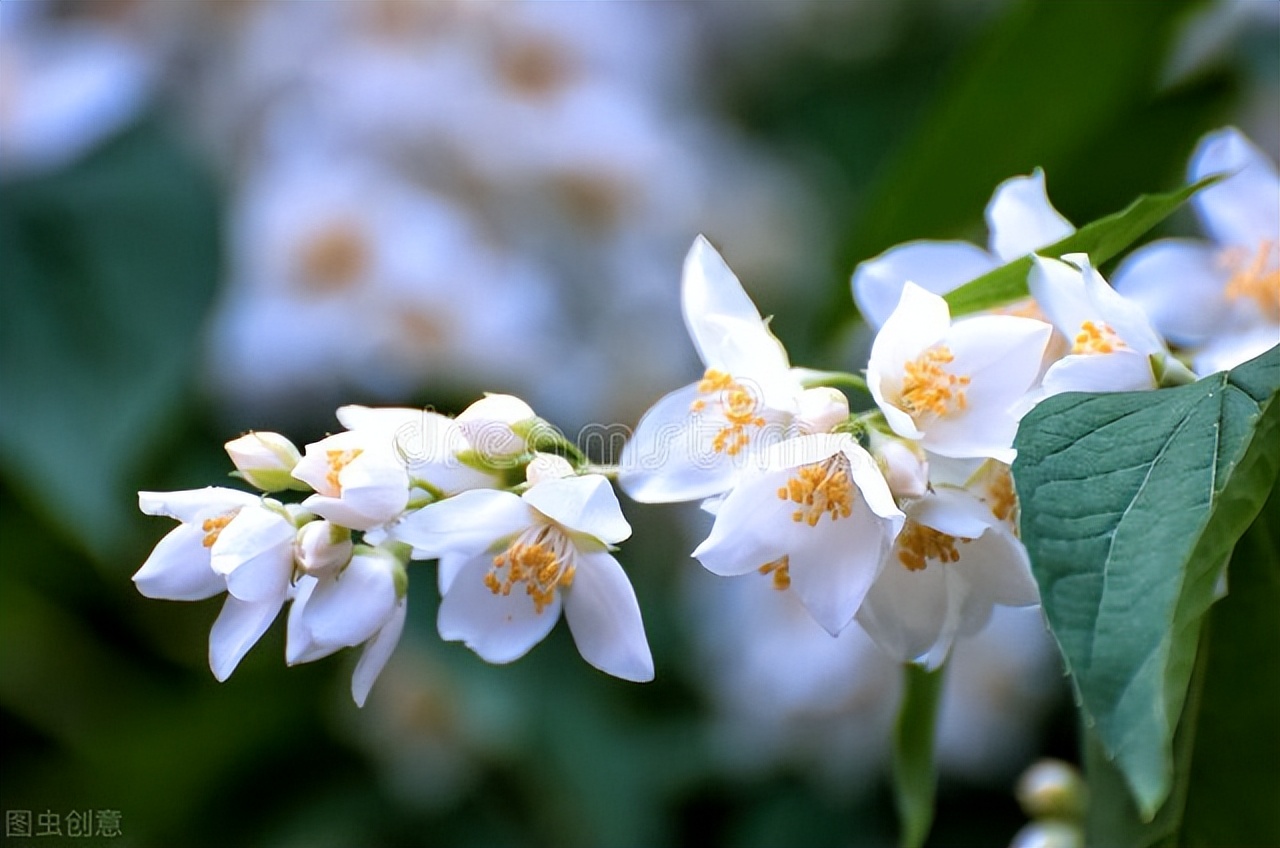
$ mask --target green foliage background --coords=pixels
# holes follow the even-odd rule
[[[626,507],[637,532],[621,554],[636,583],[658,666],[658,682],[641,688],[609,679],[580,662],[563,629],[513,667],[493,668],[434,636],[434,594],[420,577],[402,652],[416,661],[415,674],[381,681],[363,713],[346,696],[352,656],[285,670],[278,623],[225,685],[213,682],[205,663],[205,640],[218,603],[178,604],[143,600],[128,579],[169,524],[136,512],[136,490],[193,488],[223,479],[222,441],[196,380],[201,327],[220,277],[217,186],[156,115],[131,127],[67,170],[0,187],[0,463],[0,724],[4,740],[0,803],[5,810],[116,809],[123,814],[121,845],[507,845],[534,846],[891,844],[895,838],[888,777],[869,799],[832,798],[796,772],[730,777],[710,767],[706,705],[691,681],[686,634],[672,611],[676,571],[691,565],[662,528],[671,511]],[[761,303],[798,362],[848,370],[839,340],[854,318],[847,278],[853,264],[905,239],[965,237],[982,241],[981,207],[998,181],[1042,165],[1056,206],[1078,224],[1122,207],[1139,194],[1176,188],[1196,138],[1231,119],[1250,56],[1213,65],[1171,88],[1158,81],[1175,29],[1198,5],[1185,2],[1050,2],[1011,3],[962,26],[920,2],[896,47],[863,59],[792,52],[725,74],[722,95],[750,132],[800,156],[820,154],[836,164],[826,209],[833,231],[846,234],[825,291],[788,292],[787,303]],[[1224,768],[1275,769],[1229,732],[1236,721],[1274,734],[1275,674],[1214,653],[1196,706],[1204,720],[1185,798],[1188,810],[1214,805],[1211,776]],[[1002,844],[1022,822],[1006,787],[944,786],[931,844]],[[1259,524],[1236,554],[1249,557],[1230,596],[1210,615],[1210,639],[1237,642],[1270,636],[1239,631],[1265,598],[1276,599],[1275,532]],[[1075,729],[1066,709],[1045,749],[1074,759]],[[1273,44],[1260,55],[1279,78]],[[1216,693],[1229,687],[1243,699],[1226,705]],[[299,443],[334,425],[318,420]]]

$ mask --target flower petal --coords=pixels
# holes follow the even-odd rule
[[[211,670],[218,681],[225,681],[231,674],[248,651],[259,639],[276,617],[283,603],[283,598],[256,602],[243,601],[229,595],[211,629],[209,644],[209,661]]]
[[[220,533],[210,549],[212,570],[226,577],[226,590],[239,599],[252,602],[285,597],[293,569],[292,543],[297,532],[290,521],[274,511],[255,506],[240,510]]]
[[[1219,244],[1254,248],[1267,239],[1274,243],[1280,230],[1280,179],[1275,166],[1266,155],[1236,128],[1229,127],[1207,135],[1200,143],[1189,166],[1189,179],[1194,182],[1214,173],[1231,174],[1226,179],[1202,191],[1192,199],[1204,227]]]
[[[593,666],[616,677],[635,682],[644,682],[654,679],[654,667],[635,593],[624,571],[612,556],[604,552],[579,554],[573,585],[564,589],[564,612],[576,645],[583,658]]]
[[[304,607],[300,623],[316,643],[326,646],[356,646],[368,640],[389,621],[397,604],[394,573],[396,564],[390,555],[377,552],[356,554],[344,570],[334,578],[319,580]]]
[[[712,443],[717,430],[710,414],[696,415],[690,411],[701,395],[696,382],[667,394],[645,413],[631,438],[624,447],[620,461],[619,484],[632,500],[643,503],[678,502],[701,499],[722,493],[730,489],[746,464],[744,453],[733,455],[713,450]]]
[[[437,625],[441,637],[449,641],[462,641],[486,661],[499,664],[511,662],[521,657],[548,634],[559,618],[561,601],[559,593],[541,613],[537,612],[532,597],[516,588],[508,595],[495,594],[483,583],[493,558],[483,555],[470,560],[459,572],[441,602]]]
[[[945,566],[935,563],[922,570],[910,571],[891,557],[876,582],[868,592],[857,614],[857,622],[886,653],[902,662],[922,661],[930,668],[936,668],[945,658],[959,628],[963,589],[957,576]]]
[[[872,328],[880,328],[899,303],[905,283],[911,282],[935,294],[945,294],[997,267],[999,263],[985,250],[968,242],[920,240],[901,244],[857,265],[852,280],[853,293],[860,313]]]
[[[191,601],[210,597],[226,590],[226,579],[211,569],[208,549],[203,546],[204,531],[194,524],[182,524],[171,531],[159,541],[146,561],[134,575],[133,580],[140,593],[148,598]]]
[[[1109,354],[1079,355],[1068,355],[1051,366],[1045,374],[1042,383],[1045,397],[1070,391],[1089,392],[1117,392],[1150,390],[1157,387],[1148,356],[1131,351],[1120,350]]]
[[[1156,329],[1173,343],[1185,346],[1199,345],[1221,332],[1229,309],[1224,294],[1229,273],[1218,261],[1218,250],[1207,243],[1185,240],[1165,239],[1146,245],[1128,256],[1113,274],[1113,285],[1118,292],[1142,308]]]
[[[1046,193],[1044,173],[1039,167],[1029,175],[1010,178],[997,187],[986,209],[985,215],[989,232],[990,251],[1005,263],[1052,244],[1075,232],[1075,227],[1052,206]]]
[[[720,503],[710,534],[691,554],[708,570],[720,576],[736,576],[750,573],[788,553],[791,537],[798,528],[791,519],[792,506],[776,494],[780,487],[785,487],[790,476],[790,469],[776,469],[752,474],[743,478]]]
[[[548,480],[529,488],[522,496],[523,500],[548,518],[571,531],[585,534],[610,545],[619,543],[631,535],[631,528],[622,513],[620,505],[609,481],[601,475],[591,474],[585,476]]]
[[[791,586],[815,620],[834,637],[852,621],[867,592],[879,574],[900,522],[882,518],[873,513],[864,498],[856,497],[850,517],[837,520],[823,519],[814,527],[792,522],[797,531],[787,534],[792,543],[787,552],[790,568]]]
[[[314,661],[342,649],[342,645],[322,645],[316,642],[302,623],[306,605],[318,582],[316,578],[304,574],[298,579],[287,619],[286,640],[286,661],[289,666]]]
[[[403,629],[407,610],[407,599],[400,599],[391,618],[366,644],[353,674],[351,692],[357,707],[363,707],[371,688],[397,646]]]
[[[198,523],[203,520],[238,508],[260,503],[260,496],[250,493],[223,487],[206,487],[201,489],[166,492],[139,492],[139,508],[145,514],[170,517],[185,523]]]
[[[1274,324],[1260,326],[1239,333],[1217,338],[1195,352],[1193,363],[1196,375],[1204,376],[1233,368],[1260,355],[1280,343],[1280,330]]]
[[[429,505],[407,515],[390,529],[389,536],[414,546],[415,556],[419,558],[437,558],[450,554],[473,556],[488,550],[496,541],[516,533],[536,522],[536,514],[518,495],[504,491],[481,489],[464,492]]]

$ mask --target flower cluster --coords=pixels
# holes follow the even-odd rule
[[[409,561],[439,559],[440,633],[446,639],[463,641],[489,662],[509,662],[522,656],[551,630],[563,609],[581,653],[593,666],[628,680],[651,680],[653,667],[636,598],[626,576],[609,551],[631,533],[610,485],[519,398],[490,394],[454,419],[426,410],[346,406],[336,413],[345,430],[307,446],[303,453],[277,433],[253,432],[226,444],[237,475],[263,493],[218,487],[166,493],[140,492],[141,510],[179,520],[180,525],[163,538],[133,579],[144,596],[193,601],[224,593],[228,596],[210,634],[209,661],[216,679],[225,680],[288,603],[286,659],[290,665],[315,660],[348,647],[365,646],[352,678],[352,697],[361,706],[399,639],[406,615]],[[291,490],[311,493],[297,503],[286,503],[268,495]],[[576,464],[550,451],[568,448]]]
[[[1236,130],[1209,135],[1192,159],[1191,179],[1220,175],[1198,198],[1198,211],[1217,245],[1157,241],[1126,259],[1112,288],[1085,255],[1050,250],[1074,228],[1049,204],[1041,171],[1003,183],[988,206],[991,253],[963,243],[913,242],[859,265],[852,278],[854,300],[878,329],[863,376],[796,367],[718,251],[699,236],[684,263],[681,304],[688,331],[705,369],[700,378],[660,399],[640,421],[616,469],[597,466],[519,398],[488,395],[455,418],[413,409],[344,407],[336,413],[345,430],[299,450],[276,433],[251,433],[226,445],[240,476],[263,494],[220,488],[140,495],[142,511],[180,520],[133,579],[147,596],[185,600],[228,594],[210,637],[210,665],[223,680],[288,603],[287,661],[298,664],[363,644],[351,691],[360,704],[392,651],[405,621],[409,561],[438,561],[439,633],[497,664],[517,660],[548,634],[563,610],[580,653],[592,665],[623,680],[648,681],[655,672],[635,594],[612,550],[632,533],[607,475],[639,502],[700,501],[715,523],[692,554],[714,575],[760,575],[793,597],[833,637],[855,623],[892,658],[934,668],[945,662],[957,638],[981,630],[997,606],[1032,607],[1040,599],[1018,531],[1018,501],[1011,472],[1018,421],[1035,403],[1060,392],[1144,391],[1195,377],[1169,346],[1188,356],[1195,371],[1231,365],[1280,341],[1280,185],[1274,167]],[[1003,262],[1033,254],[1025,301],[988,313],[954,318],[942,293]],[[854,413],[840,385],[865,391],[868,409]],[[268,497],[290,489],[309,493],[297,504]]]

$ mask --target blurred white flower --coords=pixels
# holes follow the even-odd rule
[[[1052,207],[1047,197],[1043,172],[1038,168],[1029,175],[1010,178],[997,187],[986,208],[989,242],[987,251],[968,242],[919,240],[897,246],[857,266],[852,279],[854,298],[863,317],[874,328],[880,328],[898,304],[905,284],[911,282],[935,294],[942,295],[1008,262],[1058,241],[1074,232],[1074,227]]]
[[[6,2],[0,6],[0,178],[45,171],[69,164],[138,116],[151,96],[156,74],[155,58],[118,30],[85,20],[57,22],[43,18],[43,8],[53,4]]]
[[[948,306],[942,298],[912,283],[906,284],[899,304],[875,337],[868,362],[867,386],[893,431],[932,452],[949,457],[991,457],[1010,464],[1014,457],[1012,445],[1018,422],[1016,406],[1038,378],[1043,354],[1053,327],[1038,320],[1009,316],[977,316],[952,323]]]
[[[520,658],[546,636],[559,618],[562,604],[573,637],[583,658],[602,671],[627,680],[648,681],[655,674],[635,594],[621,566],[609,553],[609,547],[626,539],[631,532],[608,481],[599,474],[539,481],[519,496],[507,491],[481,490],[467,492],[427,506],[409,515],[392,530],[394,538],[412,545],[416,554],[440,558],[442,599],[437,626],[443,639],[463,642],[488,662],[505,663]]]
[[[1280,180],[1273,162],[1236,128],[1224,128],[1204,137],[1190,161],[1188,179],[1193,183],[1213,174],[1224,174],[1226,179],[1198,193],[1191,201],[1211,242],[1182,239],[1162,239],[1133,252],[1114,273],[1115,289],[1141,306],[1159,331],[1172,343],[1192,350],[1195,371],[1202,376],[1240,364],[1280,342]]]

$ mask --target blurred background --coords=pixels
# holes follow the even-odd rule
[[[587,425],[631,425],[660,396],[701,373],[678,312],[680,260],[698,232],[719,246],[799,365],[857,370],[870,340],[858,326],[847,282],[855,263],[911,238],[984,239],[982,207],[1000,180],[1043,166],[1052,202],[1077,225],[1121,208],[1139,193],[1174,189],[1201,133],[1234,122],[1274,157],[1280,147],[1280,4],[1273,2],[1041,2],[910,0],[621,3],[412,2],[408,0],[0,0],[0,656],[1,808],[56,815],[74,844],[325,846],[892,845],[896,837],[886,759],[899,673],[855,627],[833,641],[765,580],[718,581],[688,557],[710,521],[694,507],[624,507],[636,531],[619,556],[636,585],[658,669],[652,685],[617,682],[581,662],[563,626],[514,666],[495,668],[436,636],[433,568],[414,565],[406,636],[362,711],[349,701],[350,653],[286,670],[280,621],[224,685],[212,680],[204,646],[219,604],[146,601],[128,580],[172,522],[138,514],[135,492],[197,487],[226,480],[222,443],[249,428],[282,430],[300,445],[335,429],[339,403],[425,405],[455,413],[486,390],[516,392],[571,436]],[[940,730],[941,800],[933,844],[1005,845],[1024,821],[1011,794],[1016,775],[1045,753],[1076,759],[1072,708],[1037,610],[1007,612],[958,650],[948,676]],[[66,825],[72,812],[117,811],[120,837],[73,839]],[[5,833],[1,845],[59,843]],[[1185,214],[1162,232],[1195,231]]]

